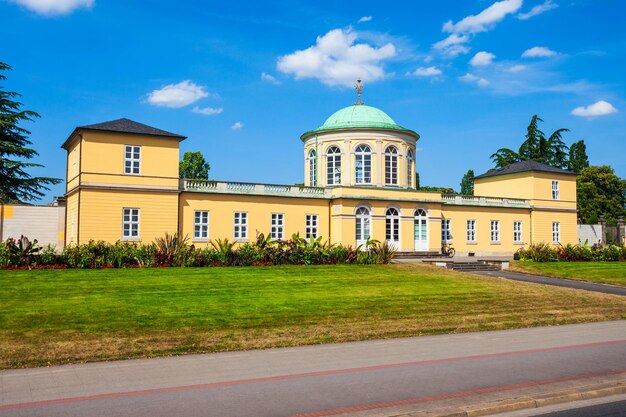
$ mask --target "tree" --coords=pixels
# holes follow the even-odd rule
[[[50,190],[47,186],[60,183],[61,179],[44,177],[32,177],[26,170],[35,167],[42,167],[42,165],[24,161],[38,156],[38,152],[28,146],[33,143],[28,139],[30,132],[18,125],[23,122],[33,121],[34,118],[40,117],[35,111],[21,110],[22,104],[13,99],[22,96],[18,93],[6,91],[0,85],[0,201],[6,203],[35,200],[44,196],[43,190]],[[0,62],[0,71],[12,70],[8,64]],[[0,73],[0,81],[6,80],[6,76]]]
[[[421,189],[420,178],[419,172],[416,172],[415,175],[415,186],[416,190],[420,190]]]
[[[200,151],[195,152],[185,152],[179,166],[179,174],[180,178],[193,179],[198,179],[207,180],[209,176],[208,173],[210,169],[210,164],[205,159],[203,155]]]
[[[597,223],[600,215],[603,215],[606,221],[611,224],[615,223],[617,217],[626,215],[626,181],[616,176],[613,169],[609,166],[590,166],[582,169],[577,179],[577,201],[579,216],[582,222],[586,224],[592,224]]]
[[[589,162],[588,157],[586,151],[586,146],[583,140],[579,140],[571,145],[569,149],[569,156],[568,169],[573,172],[580,173],[584,168],[589,167]]]
[[[473,195],[474,193],[474,171],[470,169],[466,173],[463,177],[460,184],[461,188],[460,194],[464,195]]]
[[[495,164],[497,168],[503,168],[513,163],[522,161],[531,160],[541,162],[555,167],[564,168],[568,168],[568,148],[562,140],[562,134],[570,129],[563,128],[555,130],[547,139],[544,133],[539,129],[538,122],[544,121],[536,115],[533,116],[527,130],[526,138],[519,148],[517,152],[508,148],[500,148],[490,157]]]

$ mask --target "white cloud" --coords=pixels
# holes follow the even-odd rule
[[[358,23],[362,23],[371,21],[374,18],[371,16],[362,16],[358,21]]]
[[[605,101],[601,100],[595,103],[588,106],[581,106],[576,108],[572,110],[571,114],[576,116],[583,117],[593,117],[602,116],[618,112],[618,110],[611,104]]]
[[[209,94],[203,86],[199,86],[188,80],[184,80],[179,83],[166,85],[160,89],[152,91],[148,96],[148,102],[153,105],[174,108],[180,108],[193,103],[205,97],[209,96]]]
[[[508,72],[518,72],[522,71],[526,69],[526,66],[524,65],[514,65],[505,70]]]
[[[468,16],[456,23],[449,21],[444,24],[443,31],[450,33],[467,33],[471,34],[488,31],[494,27],[496,23],[504,19],[509,14],[516,13],[521,7],[524,0],[504,0],[496,2],[478,14]]]
[[[243,128],[244,126],[243,122],[237,121],[231,127],[232,130],[239,130]]]
[[[474,83],[479,86],[481,87],[485,87],[489,85],[489,81],[484,78],[476,76],[476,75],[469,73],[468,73],[463,76],[459,77],[460,80],[469,83]]]
[[[383,67],[382,62],[396,55],[396,48],[392,43],[388,43],[381,47],[374,47],[364,43],[354,44],[358,37],[356,33],[350,30],[334,29],[322,36],[317,37],[316,44],[306,49],[296,51],[278,58],[277,63],[278,70],[286,74],[293,74],[296,79],[315,78],[327,85],[352,86],[356,79],[362,79],[370,83],[384,78],[386,74]]]
[[[551,0],[546,0],[545,2],[539,5],[534,6],[529,12],[525,13],[520,13],[516,15],[516,18],[520,20],[526,20],[543,13],[558,7],[558,5]]]
[[[476,53],[472,59],[470,60],[470,64],[473,66],[486,66],[491,64],[496,56],[493,54],[488,52],[482,51],[477,53]]]
[[[412,75],[420,77],[430,77],[440,75],[442,74],[442,71],[435,66],[431,66],[429,67],[421,67],[417,68],[414,72],[407,72],[407,75]]]
[[[281,82],[275,78],[275,77],[268,73],[264,72],[262,72],[261,75],[261,79],[264,81],[270,82],[271,83],[277,85],[281,84]]]
[[[455,57],[461,54],[466,54],[469,52],[469,48],[463,44],[469,42],[470,38],[466,35],[451,34],[446,38],[434,44],[433,43],[433,48],[441,51],[442,53],[451,57]]]
[[[79,8],[91,8],[94,4],[94,0],[8,0],[25,7],[34,12],[43,15],[63,15],[68,14]]]
[[[197,106],[195,106],[192,110],[192,112],[199,114],[208,116],[211,115],[215,115],[220,114],[223,112],[223,108],[217,108],[207,107],[201,108]]]
[[[548,49],[550,48],[537,46],[529,49],[523,52],[521,56],[526,58],[543,57],[549,57],[553,56],[557,54],[555,51]]]

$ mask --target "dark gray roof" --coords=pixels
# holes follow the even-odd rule
[[[125,133],[132,134],[137,134],[155,136],[176,139],[180,141],[186,139],[186,137],[143,124],[126,118],[122,118],[116,120],[95,124],[76,127],[72,133],[64,143],[61,148],[65,148],[69,142],[74,136],[77,131],[81,129],[90,130],[94,130]]]
[[[185,138],[184,136],[172,133],[125,118],[115,120],[96,124],[81,126],[77,129],[83,129],[98,130],[119,132],[137,134],[160,136],[165,136],[179,138]]]
[[[530,161],[523,161],[514,163],[500,169],[492,169],[481,175],[474,177],[476,179],[522,172],[533,171],[547,172],[552,173],[576,175],[574,172],[555,167],[535,161],[528,160]]]

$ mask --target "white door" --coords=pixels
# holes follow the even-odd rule
[[[428,251],[428,219],[426,211],[422,209],[416,209],[414,216],[414,239],[415,251]]]
[[[389,208],[386,212],[386,240],[389,246],[395,250],[399,250],[400,246],[399,228],[400,216],[398,210],[394,208]]]
[[[357,249],[360,245],[362,250],[366,250],[367,241],[370,237],[370,213],[368,209],[364,207],[359,207],[356,212],[356,243]]]

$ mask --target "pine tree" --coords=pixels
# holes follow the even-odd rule
[[[579,140],[571,145],[569,152],[569,156],[568,169],[573,172],[580,173],[584,168],[589,167],[589,162],[588,157],[586,151],[586,146],[583,140]]]
[[[36,113],[28,110],[21,110],[22,103],[13,100],[21,95],[15,92],[5,91],[0,85],[0,201],[4,203],[36,200],[44,196],[43,190],[50,190],[47,186],[59,183],[60,179],[44,177],[33,177],[26,171],[30,168],[39,167],[43,165],[24,161],[39,155],[34,149],[27,147],[33,143],[28,139],[29,131],[19,126],[21,122],[30,121],[37,117],[41,117]],[[12,70],[8,64],[0,62],[0,71]],[[0,81],[6,80],[6,76],[0,73]]]
[[[460,184],[461,188],[461,191],[460,191],[462,195],[473,195],[474,193],[474,171],[470,169],[466,173],[463,177]]]

